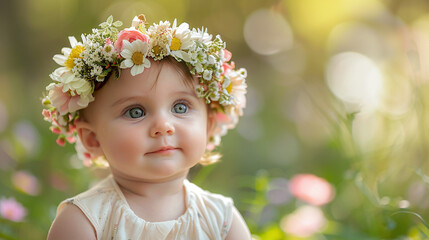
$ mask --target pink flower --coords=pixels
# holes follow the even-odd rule
[[[216,113],[216,122],[219,123],[227,123],[231,122],[231,118],[227,115],[224,113],[218,112],[220,113]]]
[[[78,95],[72,96],[67,92],[63,92],[63,86],[59,85],[56,85],[51,88],[49,92],[49,97],[52,101],[52,105],[59,111],[60,115],[64,115],[69,112],[73,112],[83,108],[84,107],[88,106],[88,102],[86,101],[82,101],[81,96]]]
[[[69,123],[69,132],[68,133],[72,134],[76,129],[76,124],[75,123],[71,123],[70,125]]]
[[[76,137],[74,136],[68,136],[70,137],[66,137],[66,140],[70,143],[72,144],[76,142]]]
[[[37,195],[40,191],[40,187],[37,178],[30,173],[25,171],[19,171],[12,175],[12,182],[14,186],[14,187],[23,192],[30,195]]]
[[[316,233],[321,231],[326,224],[326,219],[323,214],[323,213],[319,208],[312,206],[303,206],[299,208],[291,214],[286,216],[281,220],[280,225],[283,231],[289,234],[303,238],[308,237]]]
[[[210,151],[214,150],[216,146],[214,146],[216,145],[212,143],[208,143],[206,149]]]
[[[246,98],[245,96],[247,92],[247,86],[245,82],[245,79],[247,75],[247,73],[245,69],[239,69],[237,70],[231,70],[224,73],[229,79],[231,81],[225,81],[223,84],[224,89],[232,96],[235,104],[234,108],[230,109],[233,111],[230,114],[234,115],[238,117],[243,115],[243,109],[245,108],[246,104]],[[238,121],[238,119],[235,120]]]
[[[233,70],[235,67],[235,63],[233,62],[230,63],[232,64],[229,64],[225,62],[222,64],[222,66],[223,72],[221,73],[224,73],[230,70]]]
[[[232,57],[232,53],[229,51],[225,49],[221,50],[224,52],[224,59],[225,59],[222,65],[223,71],[223,73],[228,72],[226,71],[233,70],[235,67],[235,63],[233,62],[231,62],[231,64],[226,63],[229,61],[230,61],[231,57]]]
[[[42,115],[43,115],[45,120],[47,120],[51,119],[52,116],[51,111],[47,110],[48,109],[43,109],[42,111]]]
[[[63,137],[58,137],[56,141],[57,144],[61,146],[64,146],[65,144],[65,138]]]
[[[290,191],[295,197],[313,205],[320,206],[329,203],[333,199],[334,195],[334,191],[331,185],[325,180],[314,175],[310,174],[298,174],[293,177],[290,181],[289,188]]]
[[[93,163],[92,158],[87,157],[87,159],[86,157],[83,161],[83,163],[85,167],[89,167],[92,166]]]
[[[58,127],[51,126],[50,129],[53,133],[57,134],[61,134],[62,132],[60,128]]]
[[[112,42],[110,38],[106,38],[105,43],[105,45],[112,45]]]
[[[123,44],[123,40],[127,40],[131,43],[135,41],[136,40],[140,40],[143,42],[148,42],[149,38],[148,36],[137,30],[131,29],[125,29],[118,33],[118,39],[115,41],[114,46],[117,51],[120,52],[122,51]]]
[[[230,61],[231,57],[232,57],[232,53],[226,49],[223,49],[225,61],[226,62]]]
[[[12,221],[17,222],[21,221],[26,215],[27,213],[25,208],[13,198],[5,199],[4,198],[0,200],[0,214],[3,218],[8,219]]]

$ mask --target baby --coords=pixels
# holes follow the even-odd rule
[[[87,167],[93,164],[109,166],[111,174],[92,188],[61,203],[48,235],[49,239],[251,239],[250,233],[243,219],[230,198],[203,190],[186,179],[189,169],[199,163],[208,164],[218,161],[219,155],[212,152],[228,129],[235,127],[245,105],[246,86],[245,81],[246,73],[244,69],[235,70],[234,63],[229,63],[231,55],[225,48],[225,44],[218,35],[215,39],[204,30],[190,30],[186,22],[177,26],[176,21],[171,25],[167,21],[154,24],[147,29],[145,16],[141,15],[133,19],[132,27],[120,31],[116,29],[123,24],[110,17],[90,34],[82,37],[82,43],[70,36],[71,48],[62,48],[62,55],[55,55],[54,60],[62,66],[49,75],[55,81],[47,87],[48,95],[42,100],[46,108],[43,112],[44,118],[52,124],[51,130],[59,135],[56,143],[63,145],[67,142],[75,144],[78,155]]]

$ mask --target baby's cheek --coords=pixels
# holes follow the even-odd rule
[[[192,126],[190,130],[186,132],[186,138],[187,140],[185,142],[186,148],[190,150],[192,154],[197,156],[198,157],[204,153],[206,146],[207,138],[205,125],[201,123],[194,123],[196,124],[192,124]]]
[[[107,146],[109,149],[110,155],[118,160],[124,161],[134,154],[140,154],[137,152],[141,151],[142,139],[135,136],[137,134],[136,131],[128,131],[126,128],[121,131],[113,131],[109,139]]]

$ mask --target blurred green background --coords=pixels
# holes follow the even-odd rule
[[[222,162],[206,167],[196,166],[189,177],[205,189],[232,197],[256,239],[429,239],[429,199],[429,38],[429,2],[425,0],[221,0],[214,1],[190,0],[133,0],[126,1],[102,0],[1,0],[0,8],[0,239],[45,239],[59,202],[86,189],[107,174],[105,170],[84,167],[76,157],[72,146],[60,147],[55,143],[56,136],[48,130],[49,124],[43,121],[41,99],[45,86],[50,82],[49,75],[57,66],[51,58],[69,44],[67,36],[79,38],[82,33],[88,33],[110,15],[128,26],[134,16],[143,12],[150,23],[177,18],[179,23],[185,21],[192,27],[207,27],[211,34],[221,34],[237,65],[248,69],[248,101],[245,113],[237,128],[224,137],[219,151],[223,154]]]

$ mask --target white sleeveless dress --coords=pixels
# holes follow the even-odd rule
[[[112,174],[95,186],[84,192],[74,197],[65,200],[58,206],[57,215],[66,204],[73,204],[80,208],[92,224],[96,231],[97,239],[120,239],[128,240],[153,239],[157,240],[166,239],[209,239],[214,240],[221,239],[225,239],[231,226],[234,208],[232,199],[203,190],[187,180],[184,181],[186,196],[186,203],[187,211],[181,216],[174,220],[159,222],[149,222],[138,217],[130,208],[122,192],[117,184],[114,180]]]

